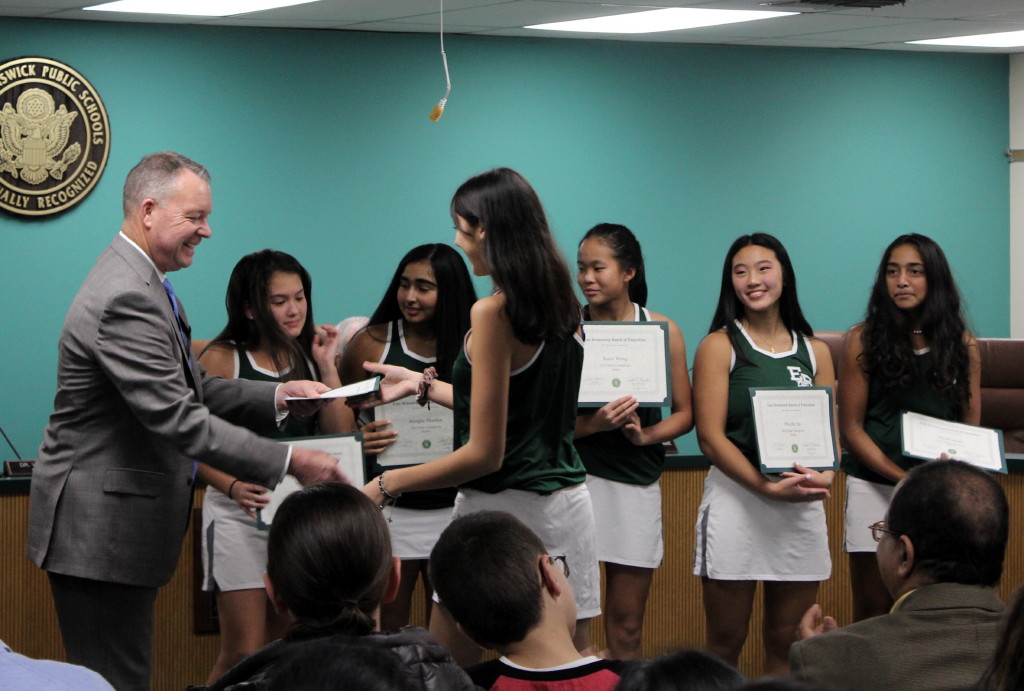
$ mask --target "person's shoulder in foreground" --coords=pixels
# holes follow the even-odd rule
[[[482,688],[497,691],[522,688],[559,690],[582,689],[597,691],[616,688],[622,674],[630,663],[614,660],[606,660],[590,656],[567,664],[545,669],[530,669],[516,665],[506,658],[496,659],[467,668],[467,672],[474,683]]]
[[[49,660],[37,660],[14,652],[0,640],[0,688],[10,691],[112,691],[113,687],[99,674],[85,667]]]

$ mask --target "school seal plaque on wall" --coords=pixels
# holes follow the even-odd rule
[[[110,143],[110,128],[104,105],[92,85],[80,74],[66,64],[44,57],[21,57],[0,63],[0,209],[17,215],[36,217],[62,212],[82,201],[92,190],[102,175],[108,158]]]

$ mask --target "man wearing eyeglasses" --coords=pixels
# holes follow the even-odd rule
[[[822,618],[818,604],[805,614],[798,631],[798,640],[790,649],[791,672],[814,682],[835,689],[897,688],[903,690],[974,689],[995,651],[1003,606],[994,589],[1001,576],[1008,533],[1008,504],[1002,488],[987,472],[958,461],[933,461],[912,470],[897,486],[885,519],[867,527],[879,543],[877,557],[881,576],[895,603],[890,613],[838,628],[831,617]]]

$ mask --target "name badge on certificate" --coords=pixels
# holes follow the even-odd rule
[[[583,323],[584,341],[584,358],[578,404],[582,407],[600,407],[625,395],[634,395],[641,406],[662,407],[671,405],[671,389],[669,376],[668,327],[667,322],[595,322],[587,321]]]
[[[835,441],[832,388],[828,387],[779,388],[771,387],[751,387],[750,391],[761,470],[765,473],[779,473],[792,470],[795,462],[809,469],[821,471],[838,469],[838,460]]]
[[[377,457],[377,463],[384,467],[414,465],[431,461],[451,453],[453,449],[453,435],[454,427],[452,410],[436,404],[430,408],[419,405],[412,397],[379,406],[374,413],[377,420],[389,420],[392,428],[398,433],[397,440]]]
[[[337,459],[341,470],[349,478],[351,485],[361,489],[365,483],[363,464],[363,446],[361,433],[348,434],[282,439],[278,441],[289,446],[324,451]],[[288,495],[302,488],[298,480],[291,475],[287,475],[271,493],[269,503],[263,508],[257,511],[256,525],[259,530],[269,530],[273,517],[281,503]]]
[[[1007,473],[1002,431],[930,417],[922,414],[904,411],[901,417],[901,430],[903,453],[908,456],[936,461],[943,453],[952,459],[962,461],[990,471]]]

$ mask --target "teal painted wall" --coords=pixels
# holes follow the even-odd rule
[[[453,240],[447,206],[451,193],[467,176],[500,164],[517,168],[535,184],[570,260],[581,233],[598,221],[622,222],[635,229],[647,253],[652,307],[680,322],[691,358],[714,310],[724,252],[737,234],[760,230],[779,235],[793,257],[806,314],[817,329],[844,329],[859,319],[880,251],[898,233],[918,230],[937,238],[951,258],[978,334],[1008,336],[1008,174],[1003,152],[1008,142],[1008,59],[1004,56],[488,38],[449,36],[446,43],[454,86],[446,113],[438,124],[426,118],[445,85],[436,36],[0,19],[0,58],[39,54],[68,63],[92,82],[106,103],[113,134],[108,169],[93,193],[75,209],[55,219],[31,222],[0,214],[0,313],[3,317],[0,420],[23,455],[33,456],[52,405],[57,339],[64,314],[81,280],[120,225],[120,189],[127,170],[146,152],[174,148],[208,165],[214,176],[213,238],[200,246],[194,266],[174,281],[199,338],[221,328],[226,277],[240,255],[268,246],[294,253],[313,274],[318,321],[370,313],[402,253],[417,243]]]

